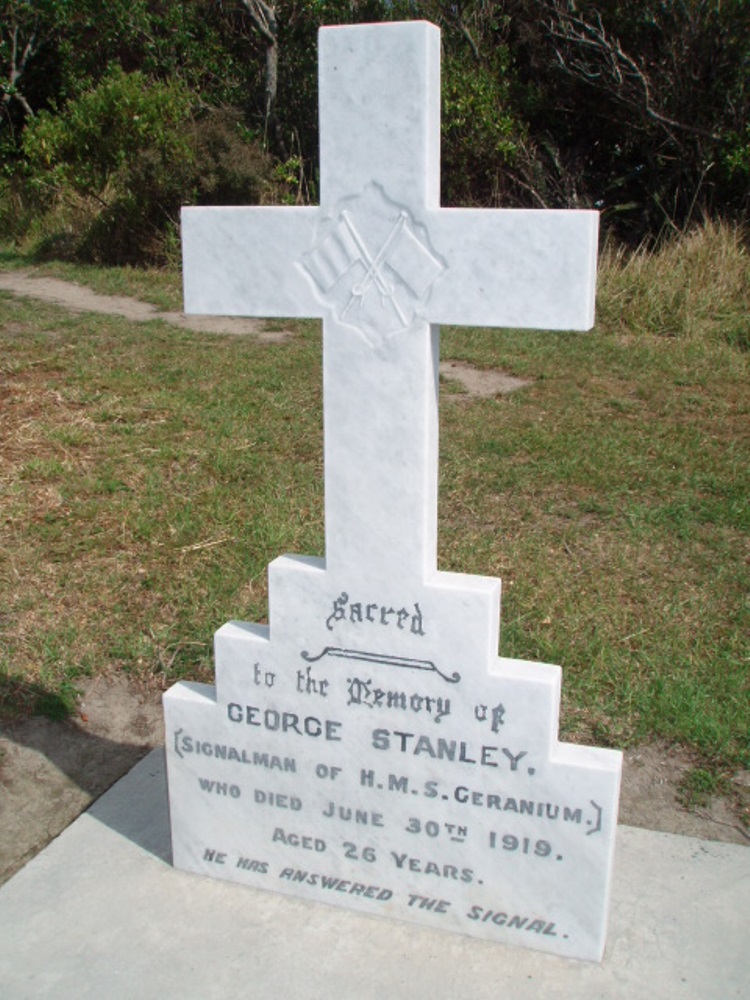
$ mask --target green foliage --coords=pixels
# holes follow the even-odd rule
[[[237,100],[236,88],[244,86],[245,78],[240,56],[224,36],[221,6],[212,0],[168,0],[158,3],[153,0],[108,0],[105,13],[99,0],[0,0],[0,95],[13,89],[25,95],[33,113],[61,104],[98,84],[112,64],[120,65],[128,72],[139,71],[159,79],[178,78],[194,91],[208,92],[215,101]],[[31,42],[31,51],[25,64],[21,66],[21,55]],[[21,76],[11,80],[14,61]]]
[[[295,176],[279,176],[257,139],[243,125],[238,113],[228,110],[205,112],[194,121],[190,139],[194,153],[191,179],[192,189],[188,192],[183,189],[184,203],[221,205],[254,204],[282,198],[288,185],[295,185]]]
[[[695,767],[688,770],[680,783],[679,794],[682,804],[688,808],[703,807],[709,804],[711,798],[719,794],[726,795],[729,791],[729,784],[726,779],[712,771],[699,767]]]
[[[607,228],[632,241],[688,227],[691,222],[716,214],[746,220],[750,203],[747,175],[741,171],[743,140],[750,122],[750,5],[744,0],[694,0],[678,3],[642,0],[627,4],[604,5],[593,0],[542,0],[545,17],[523,57],[522,79],[534,82],[546,98],[530,117],[529,126],[534,136],[551,135],[555,157],[546,164],[547,176],[569,177],[584,200],[603,209]]]
[[[230,4],[205,0],[111,0],[103,17],[100,0],[0,0],[0,175],[10,183],[0,186],[0,218],[16,231],[28,225],[28,212],[42,212],[63,188],[81,198],[124,199],[112,221],[140,218],[153,205],[152,234],[160,234],[176,216],[176,191],[186,201],[246,188],[245,180],[216,183],[211,153],[205,183],[198,166],[200,140],[191,132],[219,108],[230,109],[232,135],[238,122],[275,159],[280,199],[294,202],[314,200],[318,189],[317,30],[323,24],[422,18],[440,25],[443,42],[443,200],[447,204],[601,208],[605,230],[634,245],[714,216],[744,223],[750,214],[750,4],[745,0],[693,0],[677,3],[647,0],[605,5],[592,0],[464,0],[460,3],[431,0],[277,0],[275,45],[250,16],[251,2]],[[101,215],[91,204],[72,206],[68,198],[64,227],[80,230],[84,216]],[[37,202],[19,204],[18,174],[29,168]],[[225,167],[243,156],[235,146],[218,155]],[[275,105],[269,112],[270,63],[275,64]],[[135,181],[147,185],[144,196],[132,189]],[[128,117],[128,102],[139,109]]]
[[[442,189],[445,203],[452,205],[469,204],[497,204],[507,187],[507,169],[516,159],[523,127],[510,109],[509,86],[484,66],[467,68],[466,60],[448,57],[443,65],[442,122]]]
[[[60,253],[64,244],[82,259],[112,263],[164,261],[175,244],[180,205],[195,203],[229,204],[260,202],[270,188],[270,164],[256,143],[248,142],[235,115],[225,112],[193,116],[191,93],[180,81],[157,82],[138,72],[128,74],[116,66],[92,89],[69,101],[59,113],[43,112],[26,128],[24,138],[28,191],[52,217],[52,241],[47,240],[47,249]],[[55,220],[61,221],[60,206],[66,207],[63,244],[54,236]],[[79,211],[69,211],[73,201]]]
[[[64,0],[0,0],[0,94],[2,98],[2,113],[0,119],[5,119],[5,123],[21,120],[13,114],[25,100],[35,111],[39,93],[44,91],[45,83],[43,79],[46,70],[46,86],[50,87],[56,74],[50,71],[50,43],[56,34],[64,32],[71,15],[70,4]]]
[[[23,146],[33,186],[39,189],[59,189],[69,186],[79,194],[101,196],[118,172],[125,168],[134,156],[147,150],[164,163],[191,154],[185,135],[185,128],[191,117],[191,94],[180,82],[154,83],[139,72],[127,74],[117,65],[107,73],[99,85],[67,103],[59,113],[41,112],[25,129]]]
[[[744,183],[750,183],[750,122],[745,127],[744,134],[733,132],[726,133],[722,155],[723,165],[729,177]]]

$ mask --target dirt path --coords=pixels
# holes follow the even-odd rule
[[[130,297],[101,295],[82,285],[53,278],[36,276],[28,271],[0,272],[0,289],[19,297],[32,298],[75,311],[120,316],[133,322],[145,322],[160,320],[176,327],[204,333],[251,336],[265,342],[282,342],[294,335],[289,331],[270,331],[262,320],[246,318],[203,316],[189,316],[182,313],[160,311],[151,304]],[[471,396],[490,397],[511,392],[526,386],[530,382],[493,370],[480,370],[460,361],[441,362],[440,371],[445,378],[458,383],[465,394]],[[449,400],[461,399],[461,394],[447,396]]]
[[[235,335],[251,335],[262,341],[283,341],[293,335],[288,331],[268,331],[261,320],[243,318],[203,316],[187,316],[183,313],[159,311],[155,306],[129,297],[101,295],[82,285],[53,278],[33,276],[29,271],[0,272],[0,290],[21,297],[33,298],[74,311],[120,316],[133,322],[145,322],[160,320],[173,326],[198,332]]]
[[[122,676],[104,676],[82,682],[77,717],[60,723],[40,716],[15,722],[0,721],[0,885],[46,845],[153,747],[163,744],[164,734],[159,691],[136,686]],[[677,802],[680,782],[693,763],[688,753],[658,744],[630,750],[626,753],[619,821],[627,824],[703,838],[750,844],[739,818],[750,809],[750,773],[737,774],[732,798],[716,798],[704,809],[688,811]],[[0,289],[19,296],[40,299],[71,310],[121,316],[135,322],[161,320],[181,328],[210,333],[247,335],[274,341],[287,339],[292,333],[264,331],[262,322],[251,319],[188,317],[178,313],[161,312],[153,306],[134,299],[100,295],[83,286],[21,272],[0,273]],[[441,363],[441,374],[459,383],[464,393],[447,394],[447,399],[459,400],[471,396],[494,396],[520,388],[528,383],[496,371],[480,371],[460,362]]]

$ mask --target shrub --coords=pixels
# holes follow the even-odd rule
[[[516,159],[522,127],[509,110],[508,90],[485,66],[474,66],[469,73],[463,61],[447,57],[443,74],[442,158],[443,202],[450,205],[469,204],[495,205],[501,202],[503,190],[507,185],[507,169]]]
[[[42,192],[70,187],[83,196],[101,196],[118,172],[126,167],[135,153],[148,148],[168,162],[190,154],[185,135],[185,126],[191,119],[191,96],[178,82],[154,83],[138,72],[125,74],[119,66],[110,70],[98,86],[69,102],[60,113],[42,112],[26,127],[23,146],[30,173],[30,183]]]
[[[271,164],[257,143],[243,131],[236,113],[203,109],[199,116],[194,115],[191,94],[179,82],[159,83],[138,72],[127,74],[116,67],[92,90],[69,102],[58,114],[42,113],[28,126],[24,138],[27,198],[46,216],[33,234],[38,249],[107,264],[166,262],[175,244],[181,204],[255,203],[272,197]]]

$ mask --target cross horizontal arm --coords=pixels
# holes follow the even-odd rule
[[[309,278],[295,263],[313,243],[319,211],[316,207],[265,207],[235,207],[185,208],[182,212],[183,272],[185,312],[195,314],[301,318],[322,316],[323,310],[313,291]]]
[[[426,311],[431,322],[454,325],[559,330],[587,330],[593,326],[598,232],[598,213],[590,211],[480,210],[444,208],[424,215],[432,243],[448,268],[435,284]]]

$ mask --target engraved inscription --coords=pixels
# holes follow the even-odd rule
[[[566,909],[547,908],[545,917],[531,912],[536,901],[517,894],[503,906],[496,902],[497,886],[528,878],[568,876],[590,847],[597,850],[605,822],[604,809],[590,795],[551,784],[517,720],[524,710],[508,687],[500,700],[481,688],[464,697],[458,687],[446,698],[443,675],[431,661],[326,646],[318,656],[302,653],[305,664],[249,659],[247,677],[254,704],[229,701],[225,708],[226,737],[208,739],[200,730],[174,729],[169,740],[177,758],[199,769],[191,780],[209,809],[230,819],[240,811],[259,857],[238,843],[212,843],[201,857],[206,872],[220,867],[249,884],[269,883],[319,899],[384,902],[438,924],[446,914],[488,936],[507,938],[506,932],[522,932],[532,939],[565,941]],[[403,636],[404,643],[430,642],[419,600],[392,607],[381,602],[352,601],[345,590],[324,599],[315,617],[322,635],[353,624],[365,634]],[[422,670],[419,687],[389,686],[380,665]],[[357,674],[342,672],[341,659],[368,663],[367,670]],[[308,870],[303,859],[317,857],[327,871]],[[256,778],[251,786],[241,779],[249,774]],[[315,755],[305,755],[304,749],[315,745]],[[305,712],[314,705],[327,712]]]
[[[350,601],[349,594],[345,591],[333,601],[332,611],[326,619],[326,629],[333,631],[335,624],[342,621],[346,621],[356,624],[369,624],[385,626],[394,626],[398,629],[415,635],[424,636],[423,615],[418,602],[414,602],[413,611],[403,607],[398,609],[374,602]]]
[[[439,324],[585,330],[593,322],[596,222],[593,212],[542,212],[441,208],[439,201],[439,40],[436,28],[421,22],[322,28],[320,206],[186,211],[186,293],[202,309],[228,305],[230,314],[323,318],[325,493],[325,558],[280,557],[269,572],[267,623],[228,622],[216,635],[216,685],[179,683],[165,698],[173,857],[177,867],[303,898],[580,958],[601,958],[616,827],[620,763],[615,752],[562,744],[558,736],[561,682],[559,667],[498,656],[500,581],[438,568]]]
[[[348,705],[361,705],[371,708],[397,709],[417,714],[424,713],[433,717],[434,721],[438,723],[451,712],[451,700],[447,698],[405,692],[401,690],[385,689],[380,687],[370,678],[353,677],[347,679]]]

